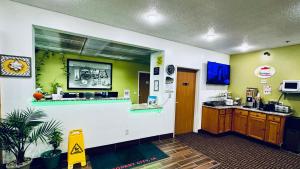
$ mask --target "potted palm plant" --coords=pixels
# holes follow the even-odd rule
[[[63,141],[62,136],[63,135],[60,129],[55,129],[50,135],[48,138],[48,143],[52,145],[53,149],[45,152],[41,154],[41,158],[43,159],[45,167],[48,169],[54,169],[58,168],[60,160],[60,156],[62,151],[58,149],[58,148],[62,141]]]
[[[46,121],[42,118],[46,117],[46,115],[43,111],[28,108],[23,110],[15,110],[8,114],[5,119],[1,119],[0,124],[0,148],[6,152],[11,153],[15,156],[15,160],[6,164],[6,169],[29,169],[32,159],[29,157],[25,157],[25,153],[29,146],[33,144],[33,143],[37,144],[38,141],[47,142],[47,139],[54,130],[60,127],[61,123],[54,120]]]

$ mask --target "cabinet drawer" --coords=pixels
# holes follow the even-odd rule
[[[281,118],[278,116],[273,115],[269,115],[268,118],[268,120],[278,122],[280,122]]]
[[[266,114],[255,112],[250,112],[250,116],[253,117],[262,119],[266,119]]]
[[[225,113],[228,114],[232,114],[233,110],[234,109],[226,109]]]
[[[225,109],[221,109],[220,111],[219,109],[219,114],[222,115],[226,114],[225,113]]]
[[[235,109],[235,113],[239,115],[246,116],[248,116],[248,111],[239,109]]]

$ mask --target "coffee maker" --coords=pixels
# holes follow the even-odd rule
[[[251,108],[255,107],[255,101],[256,103],[255,99],[258,93],[258,89],[256,88],[247,88],[246,91],[246,107],[250,107]]]

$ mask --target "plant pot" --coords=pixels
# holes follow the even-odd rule
[[[55,169],[59,167],[60,160],[60,156],[62,151],[60,150],[49,150],[51,151],[47,151],[41,154],[41,157],[43,161],[44,165],[46,169]]]
[[[16,161],[13,161],[7,164],[6,163],[6,168],[9,169],[30,169],[30,165],[32,161],[32,159],[30,158],[25,158],[25,162],[19,165],[16,164]]]

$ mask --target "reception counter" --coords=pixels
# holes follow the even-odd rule
[[[67,151],[68,137],[68,131],[76,129],[83,129],[85,144],[85,148],[91,148],[133,140],[154,136],[165,134],[167,133],[164,128],[164,113],[163,108],[159,106],[137,105],[132,105],[130,99],[118,98],[113,99],[105,99],[83,100],[78,99],[51,101],[53,100],[33,101],[31,103],[32,107],[42,110],[47,114],[50,119],[55,119],[61,121],[63,126],[64,140],[61,146],[62,149],[65,153]],[[35,156],[39,156],[39,154],[49,148],[46,147],[46,146],[37,151]]]
[[[102,99],[72,99],[54,100],[50,100],[32,101],[32,105],[35,106],[51,106],[68,105],[72,105],[91,104],[102,104],[121,103],[131,103],[130,99],[124,98],[106,98]],[[132,104],[129,109],[129,112],[137,113],[138,111],[139,113],[146,112],[161,112],[162,108],[162,106],[156,105],[149,105],[145,103],[141,104]]]
[[[72,99],[54,100],[50,100],[32,101],[32,105],[37,106],[45,106],[62,105],[71,105],[88,104],[101,104],[116,103],[129,102],[131,103],[130,99],[122,98],[113,98],[95,99],[86,99],[72,98]]]

